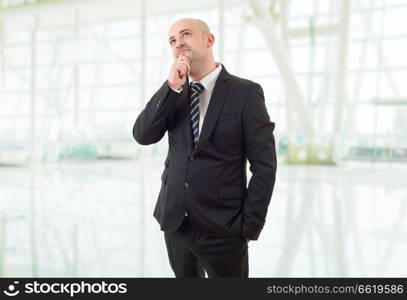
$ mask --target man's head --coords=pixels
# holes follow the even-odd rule
[[[175,22],[169,29],[168,37],[174,60],[176,60],[181,53],[186,56],[191,60],[191,63],[196,63],[201,64],[213,60],[213,56],[212,47],[214,43],[214,36],[210,32],[209,28],[206,23],[200,20],[186,18],[188,19],[181,19]]]

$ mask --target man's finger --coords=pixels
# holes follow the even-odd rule
[[[184,58],[180,59],[178,63],[185,65],[187,69],[186,72],[189,75],[191,68],[189,58],[188,60],[185,56]]]
[[[190,68],[190,67],[187,63],[183,62],[179,62],[178,65],[183,70],[185,74],[189,74]]]
[[[183,64],[179,64],[178,67],[179,71],[179,75],[180,79],[183,79],[187,72],[187,69],[185,65]]]

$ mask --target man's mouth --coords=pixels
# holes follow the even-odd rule
[[[178,55],[182,53],[182,52],[189,51],[191,50],[188,49],[183,49],[179,51],[178,54]]]

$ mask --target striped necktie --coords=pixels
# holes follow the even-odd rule
[[[191,96],[190,109],[191,115],[192,133],[194,144],[196,147],[198,141],[199,135],[199,94],[203,91],[204,87],[199,82],[197,83],[191,83],[190,88],[191,86]]]

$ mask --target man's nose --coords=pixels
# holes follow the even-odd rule
[[[178,50],[186,45],[185,44],[182,40],[180,40],[176,42],[176,46],[177,50]]]

